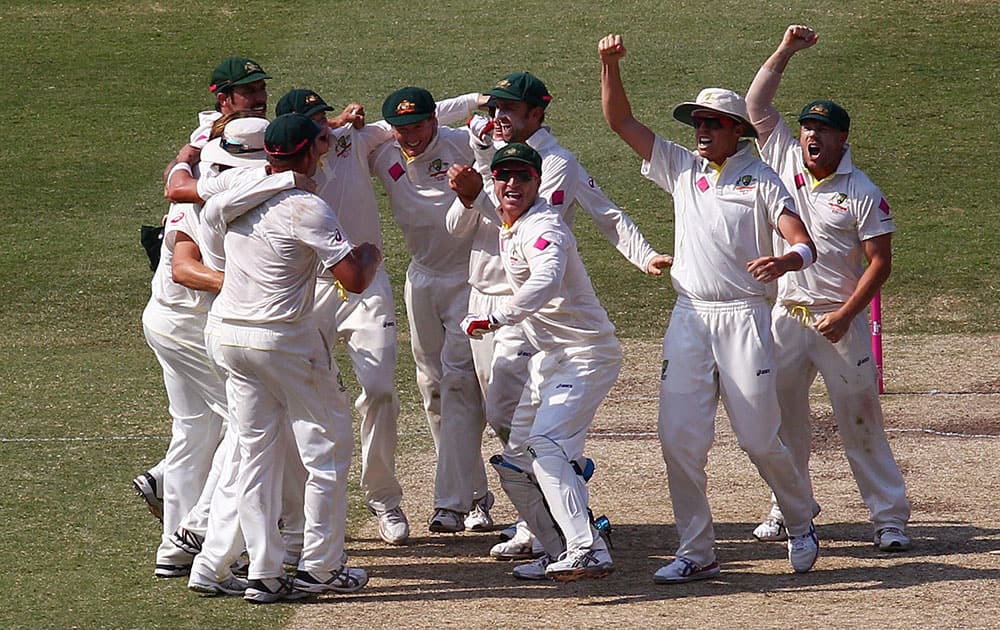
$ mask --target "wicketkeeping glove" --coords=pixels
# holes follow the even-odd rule
[[[492,139],[492,132],[494,128],[494,123],[493,119],[485,116],[477,115],[473,115],[467,121],[467,125],[474,138],[481,144],[486,145],[491,143]]]
[[[479,315],[469,314],[463,320],[461,326],[463,331],[470,337],[477,339],[481,338],[485,334],[498,329],[501,325],[493,315]]]

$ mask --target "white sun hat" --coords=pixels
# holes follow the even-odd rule
[[[744,135],[755,137],[759,134],[749,120],[746,105],[744,98],[734,91],[722,88],[706,88],[701,91],[694,102],[687,102],[677,105],[673,112],[673,116],[682,123],[693,126],[692,115],[696,112],[703,111],[721,114],[737,120],[746,126]]]
[[[256,117],[234,119],[227,123],[221,136],[210,141],[201,152],[201,162],[234,167],[243,166],[261,166],[266,160],[266,154],[264,150],[264,136],[268,123],[267,119]]]

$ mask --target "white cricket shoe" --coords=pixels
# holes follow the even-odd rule
[[[150,513],[158,520],[162,523],[163,517],[163,505],[162,488],[153,475],[149,472],[145,472],[135,477],[132,481],[133,487],[137,495],[141,497],[145,502]]]
[[[580,548],[570,551],[563,552],[557,561],[549,564],[545,570],[546,577],[563,582],[589,578],[594,579],[604,577],[614,572],[613,561],[607,549]]]
[[[909,550],[911,546],[911,540],[901,528],[889,526],[879,529],[874,536],[874,544],[880,551],[889,552],[896,552]]]
[[[809,531],[805,534],[798,536],[790,536],[787,543],[788,549],[788,558],[795,571],[799,573],[804,573],[809,571],[815,563],[819,554],[819,542],[814,525],[810,525]]]
[[[516,578],[526,580],[542,580],[546,579],[546,569],[553,560],[550,555],[544,554],[533,561],[516,566],[512,571],[512,575]]]
[[[437,508],[429,520],[428,528],[431,532],[440,533],[455,533],[463,531],[465,527],[464,521],[465,515],[459,512],[443,508]]]
[[[499,533],[499,537],[501,542],[503,542],[512,539],[516,535],[518,527],[525,522],[520,520],[519,521],[503,529]]]
[[[490,551],[490,556],[497,560],[505,561],[526,560],[537,558],[545,553],[540,541],[533,535],[525,522],[519,520],[513,537],[506,541],[501,542],[493,546]]]
[[[408,520],[400,507],[399,507],[377,513],[378,527],[378,532],[381,539],[385,542],[392,545],[401,545],[407,542],[410,532]]]
[[[464,526],[468,531],[484,532],[493,530],[494,524],[490,511],[495,502],[495,497],[491,491],[487,491],[485,496],[473,502],[472,509],[464,519]]]
[[[344,566],[334,572],[298,570],[293,581],[294,589],[311,593],[353,593],[364,587],[368,581],[368,575],[364,569]]]
[[[188,582],[188,588],[192,591],[206,595],[213,596],[238,595],[243,596],[249,584],[247,580],[231,576],[221,581],[207,576],[192,574]]]
[[[653,578],[654,583],[663,584],[683,583],[692,581],[708,579],[718,575],[721,570],[717,561],[703,567],[683,557],[676,557],[672,562],[656,571]]]
[[[767,516],[753,531],[753,535],[758,541],[770,542],[783,541],[787,540],[787,531],[785,527],[783,519],[777,518],[773,516]]]
[[[293,588],[292,579],[288,577],[281,577],[277,578],[248,579],[248,586],[244,593],[244,600],[253,603],[264,604],[282,601],[296,601],[310,597],[311,593]]]

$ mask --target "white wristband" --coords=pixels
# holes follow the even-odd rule
[[[186,171],[189,175],[193,177],[193,172],[191,167],[188,163],[184,162],[179,162],[172,167],[167,175],[167,179],[168,183],[174,173],[178,171]]]
[[[811,248],[805,243],[797,243],[790,246],[790,251],[799,254],[802,259],[803,263],[799,270],[802,271],[811,265],[815,260]]]

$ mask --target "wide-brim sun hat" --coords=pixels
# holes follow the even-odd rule
[[[684,102],[675,107],[673,113],[674,118],[687,125],[693,126],[692,115],[697,112],[702,111],[725,115],[742,123],[745,128],[744,136],[758,137],[758,133],[749,119],[744,98],[732,90],[721,88],[707,88],[700,91],[694,102]]]
[[[234,167],[247,166],[260,166],[266,162],[266,154],[264,150],[264,138],[268,122],[265,118],[250,117],[235,119],[227,123],[221,136],[210,141],[202,150],[200,159],[203,162]]]

